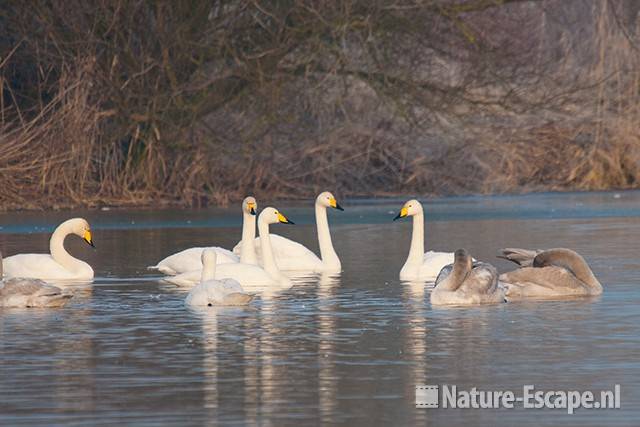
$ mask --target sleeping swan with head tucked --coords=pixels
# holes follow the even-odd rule
[[[82,218],[74,218],[64,222],[56,228],[50,239],[50,254],[19,254],[8,257],[3,260],[4,273],[6,277],[34,278],[51,281],[80,281],[93,280],[94,272],[91,266],[85,262],[71,256],[64,247],[64,239],[71,234],[79,236],[90,246],[94,247],[90,227],[87,221]]]
[[[558,299],[597,295],[603,293],[603,288],[582,256],[572,250],[564,248],[541,250],[531,250],[512,248],[501,249],[499,257],[506,259],[518,264],[521,268],[502,274],[499,279],[506,292],[507,301],[531,299]]]
[[[31,308],[54,307],[61,307],[65,305],[73,295],[70,291],[62,291],[60,288],[50,285],[39,279],[17,278],[12,278],[5,280],[0,280],[0,307],[11,308]],[[0,278],[2,277],[2,256],[0,253]]]

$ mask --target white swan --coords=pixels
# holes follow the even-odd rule
[[[529,250],[513,248],[501,249],[499,257],[507,259],[518,264],[521,268],[500,275],[499,279],[506,292],[507,301],[531,299],[558,299],[598,295],[603,292],[603,288],[582,256],[572,250],[564,248],[541,250]]]
[[[406,202],[401,209],[393,221],[409,216],[413,216],[413,226],[410,250],[406,261],[400,272],[399,276],[400,280],[412,281],[415,280],[434,281],[443,267],[454,262],[454,254],[450,253],[429,251],[424,253],[424,215],[421,203],[414,199]]]
[[[264,266],[260,267],[256,265],[240,263],[228,263],[216,265],[215,274],[215,279],[228,278],[232,278],[240,282],[243,288],[251,290],[261,289],[265,287],[286,287],[291,286],[291,281],[281,273],[274,259],[270,241],[269,228],[269,224],[281,223],[292,224],[284,215],[274,208],[268,207],[261,212],[258,218],[258,229],[261,237],[266,243],[263,249],[263,258]],[[199,269],[183,273],[173,276],[167,276],[162,280],[181,286],[192,286],[201,280],[201,275],[202,265]]]
[[[471,257],[465,249],[458,249],[455,253],[455,262],[444,267],[438,275],[435,288],[431,292],[430,299],[432,305],[469,305],[501,303],[505,301],[504,289],[498,284],[498,274],[496,268],[487,263],[479,262],[474,263]]]
[[[201,282],[190,291],[185,300],[186,304],[192,306],[234,305],[246,305],[253,299],[253,295],[245,293],[240,283],[233,279],[228,278],[219,280],[215,280],[216,262],[216,251],[209,249],[202,250],[201,258],[203,267],[202,269]]]
[[[3,260],[4,274],[9,277],[35,278],[45,280],[58,280],[62,281],[87,280],[93,279],[94,272],[90,265],[70,255],[64,248],[64,241],[67,235],[74,234],[82,238],[85,242],[94,247],[92,240],[90,227],[87,221],[81,218],[74,218],[64,222],[57,227],[50,239],[50,254],[19,254],[8,257]]]
[[[320,258],[310,250],[301,244],[289,239],[275,234],[271,234],[271,242],[276,263],[281,270],[292,271],[335,272],[341,272],[341,262],[333,247],[327,216],[327,208],[332,208],[343,211],[344,210],[337,202],[335,197],[329,192],[322,192],[315,200],[315,213],[317,233],[321,257]],[[255,245],[258,257],[262,261],[260,238],[256,238]],[[241,253],[244,248],[244,240],[235,246],[233,250],[236,254]]]
[[[245,249],[239,256],[224,248],[218,247],[195,247],[187,249],[166,257],[157,264],[147,268],[157,270],[167,275],[174,275],[182,273],[201,269],[201,254],[204,249],[211,249],[217,252],[217,264],[242,262],[248,264],[257,264],[257,257],[253,243],[249,243],[244,247]],[[242,242],[253,242],[255,238],[256,216],[257,204],[255,198],[249,196],[244,199],[242,203],[243,222],[242,233]]]
[[[12,278],[0,282],[0,307],[13,308],[54,307],[63,307],[73,295],[68,291],[63,292],[60,288],[50,285],[39,279]],[[2,256],[0,252],[0,279],[2,276]]]

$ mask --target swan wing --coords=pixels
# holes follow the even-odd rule
[[[217,280],[231,279],[239,283],[241,287],[239,291],[243,292],[242,288],[252,288],[271,285],[274,283],[274,279],[263,269],[257,265],[238,263],[233,264],[224,264],[217,266],[215,276]]]
[[[199,284],[190,291],[185,300],[186,305],[197,306],[220,305],[243,305],[247,304],[253,299],[253,295],[250,295],[243,292],[238,282],[232,279],[225,279],[221,280],[210,280]]]
[[[211,281],[208,286],[209,292],[209,300],[214,300],[217,305],[244,305],[250,302],[254,297],[244,292],[239,282],[233,279],[227,278],[226,279]]]
[[[472,270],[467,277],[463,285],[471,292],[483,295],[493,295],[498,289],[498,274],[496,269],[491,264],[479,262],[481,263],[475,263]]]
[[[230,278],[219,279],[221,286],[224,290],[226,294],[233,293],[243,293],[244,291],[241,285],[237,280]]]
[[[176,253],[165,258],[155,265],[147,268],[158,270],[164,274],[173,275],[200,269],[202,268],[201,256],[203,249],[210,249],[216,252],[216,264],[235,263],[239,262],[239,258],[232,252],[224,248],[218,247],[192,247]]]
[[[241,287],[240,292],[242,292],[242,288],[247,287],[252,288],[271,285],[274,281],[268,273],[258,266],[248,264],[236,263],[221,264],[216,266],[215,277],[216,281],[228,279],[238,282]],[[183,286],[187,287],[199,284],[201,280],[202,270],[200,269],[182,273],[172,276],[163,277],[163,281],[179,286]]]
[[[453,264],[454,260],[454,254],[451,253],[429,251],[424,254],[423,263],[420,269],[420,278],[435,280],[443,268],[449,264]]]
[[[270,234],[270,238],[272,249],[276,263],[280,270],[321,270],[323,266],[321,259],[313,252],[301,244],[292,240],[276,234]],[[262,263],[262,252],[260,244],[260,237],[255,239],[256,251]]]
[[[192,306],[207,306],[209,302],[208,297],[207,282],[196,285],[192,288],[185,299],[185,304]]]
[[[498,258],[502,258],[513,262],[517,264],[522,267],[532,267],[534,259],[538,253],[543,252],[540,250],[532,250],[517,248],[504,248],[499,250]]]
[[[165,282],[173,284],[178,286],[185,287],[192,287],[200,283],[201,278],[202,274],[202,269],[198,270],[194,270],[172,275],[167,276],[162,279]]]
[[[448,277],[451,273],[453,269],[453,264],[448,264],[443,267],[442,268],[438,274],[438,275],[435,280],[435,284],[436,286]]]

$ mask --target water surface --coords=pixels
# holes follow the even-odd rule
[[[0,425],[112,425],[116,422],[141,425],[215,425],[225,423],[280,425],[321,422],[356,425],[383,424],[478,425],[638,425],[640,397],[640,321],[637,308],[640,302],[640,264],[637,250],[640,240],[640,192],[606,193],[596,193],[435,199],[426,202],[426,248],[451,251],[465,246],[476,258],[492,261],[502,271],[513,267],[495,258],[496,249],[506,246],[538,248],[565,246],[583,253],[606,288],[601,297],[561,302],[519,303],[473,308],[442,309],[430,307],[428,287],[398,282],[398,273],[408,252],[411,222],[390,222],[403,201],[378,200],[344,201],[345,212],[330,212],[334,244],[345,269],[340,277],[312,277],[280,293],[265,293],[248,308],[189,310],[182,304],[187,291],[163,283],[146,266],[179,249],[209,243],[231,248],[239,239],[240,219],[236,208],[189,211],[105,211],[1,214],[0,248],[6,255],[47,249],[49,233],[60,220],[82,214],[93,224],[96,252],[77,239],[68,239],[68,250],[92,264],[98,276],[92,286],[75,286],[76,298],[62,310],[0,310]],[[414,389],[418,384],[455,384],[460,388],[519,391],[525,383],[547,390],[607,390],[617,383],[622,387],[622,410],[581,410],[570,416],[563,410],[480,410],[416,409]],[[273,225],[271,231],[291,237],[317,251],[312,207],[284,203],[277,205],[297,226]]]

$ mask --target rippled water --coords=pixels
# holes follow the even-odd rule
[[[398,272],[408,252],[411,222],[391,223],[401,201],[344,201],[345,212],[330,212],[334,244],[343,261],[343,276],[311,278],[282,293],[265,294],[248,308],[191,310],[182,305],[187,292],[163,283],[144,267],[175,251],[190,246],[213,243],[230,248],[238,240],[240,220],[236,210],[80,212],[94,225],[95,252],[76,239],[69,239],[69,250],[92,263],[98,277],[93,285],[76,287],[76,298],[64,309],[0,309],[0,425],[111,425],[115,422],[143,425],[215,425],[223,423],[300,424],[318,420],[328,423],[371,424],[490,425],[637,425],[640,414],[640,319],[637,313],[640,301],[640,192],[617,193],[553,194],[507,197],[437,199],[426,203],[426,247],[446,251],[465,246],[475,257],[492,261],[502,272],[512,266],[494,258],[498,248],[508,246],[539,248],[565,246],[583,253],[606,288],[602,297],[564,302],[517,303],[475,308],[439,309],[430,307],[427,288],[398,282]],[[415,384],[456,384],[459,389],[520,390],[525,383],[547,390],[609,390],[621,383],[622,410],[581,410],[570,416],[563,410],[464,410],[415,408]],[[45,250],[53,225],[72,214],[64,213],[0,214],[0,249],[6,254]],[[274,232],[292,237],[316,249],[312,208],[284,204],[279,207],[299,226],[272,226]]]

